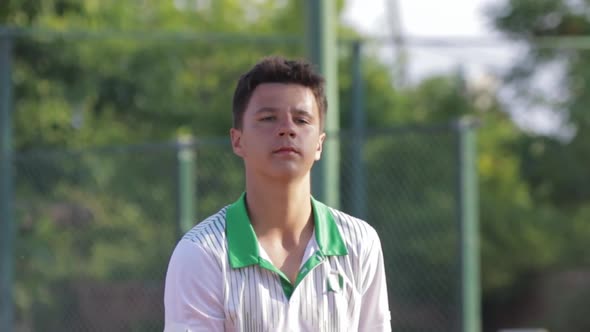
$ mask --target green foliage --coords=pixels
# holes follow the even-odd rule
[[[544,69],[546,63],[559,63],[563,71],[563,76],[557,78],[566,93],[565,100],[553,100],[546,97],[538,98],[524,94],[523,98],[534,98],[533,102],[551,108],[560,114],[574,131],[573,138],[523,136],[514,142],[512,149],[521,159],[519,172],[530,192],[530,199],[544,210],[551,210],[553,215],[561,215],[559,226],[554,229],[564,231],[575,228],[576,216],[584,214],[590,198],[590,179],[587,175],[587,167],[590,163],[590,141],[588,134],[590,115],[587,111],[587,105],[590,95],[585,87],[590,79],[590,62],[585,50],[574,51],[545,45],[540,45],[538,39],[528,39],[530,53],[516,65],[512,75],[514,88],[525,91],[535,78],[535,74]],[[585,35],[590,34],[590,22],[584,13],[588,5],[586,2],[554,1],[510,1],[490,12],[491,16],[500,31],[517,38],[533,36],[538,37],[561,37]],[[588,251],[581,251],[572,256],[564,254],[559,257],[559,261],[582,262],[587,261]],[[566,247],[579,246],[571,242]]]
[[[590,98],[586,84],[590,79],[590,63],[587,50],[571,50],[539,44],[536,39],[530,39],[529,44],[530,52],[516,65],[511,77],[514,81],[514,87],[525,92],[536,78],[535,74],[544,69],[545,64],[558,63],[563,69],[563,76],[558,76],[556,80],[564,90],[565,100],[553,100],[534,92],[522,95],[537,104],[548,107],[560,112],[562,116],[575,131],[573,138],[565,141],[555,137],[538,138],[540,137],[524,138],[521,142],[520,153],[523,158],[523,174],[530,185],[535,198],[556,206],[561,209],[566,207],[575,209],[590,200],[589,179],[585,174],[590,158],[590,148],[588,134],[590,115],[587,111],[587,105]],[[590,34],[590,22],[585,14],[586,2],[554,1],[510,1],[505,5],[497,7],[492,13],[492,17],[498,29],[504,33],[519,38],[532,36],[539,37],[562,37],[586,35]]]
[[[508,300],[526,288],[526,280],[533,273],[587,267],[590,254],[587,244],[590,239],[588,205],[590,198],[588,170],[590,163],[590,140],[588,136],[590,117],[587,107],[590,96],[586,85],[590,78],[588,50],[577,50],[559,47],[557,41],[552,44],[542,41],[541,37],[574,37],[590,35],[590,21],[587,16],[588,2],[559,0],[533,1],[511,0],[490,8],[489,15],[498,30],[511,38],[527,42],[528,51],[507,75],[507,80],[520,99],[533,107],[547,108],[557,112],[574,134],[569,139],[568,135],[540,136],[520,134],[496,145],[502,150],[487,150],[494,153],[481,158],[480,170],[488,170],[487,175],[504,169],[503,184],[486,180],[486,172],[482,172],[482,190],[492,186],[506,186],[491,200],[482,199],[482,219],[487,215],[494,216],[494,225],[483,223],[484,282],[489,299],[503,297]],[[549,330],[587,331],[587,322],[577,310],[585,305],[581,298],[563,307],[563,312],[548,313],[545,322]],[[551,67],[558,68],[550,89],[560,89],[562,93],[545,93],[534,88],[538,74]]]
[[[301,44],[287,39],[273,43],[252,42],[248,40],[224,40],[224,33],[240,33],[250,31],[291,34],[302,29],[302,9],[293,2],[278,3],[273,1],[246,3],[228,0],[212,2],[203,8],[192,8],[195,2],[169,1],[126,2],[112,1],[87,1],[83,2],[49,1],[39,5],[11,2],[3,20],[5,24],[34,28],[38,31],[17,38],[15,48],[15,129],[17,150],[45,147],[78,147],[172,139],[186,127],[199,136],[225,135],[231,114],[229,104],[236,77],[262,55],[277,53],[300,56]],[[44,35],[45,30],[65,30],[64,35]],[[145,31],[163,34],[162,38],[146,38]],[[76,28],[84,31],[79,39],[76,35]],[[122,37],[107,31],[121,31]]]

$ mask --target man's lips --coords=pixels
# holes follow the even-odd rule
[[[299,153],[299,152],[296,148],[292,147],[282,147],[272,151],[275,153]]]

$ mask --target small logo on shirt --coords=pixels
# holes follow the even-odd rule
[[[343,276],[337,273],[330,273],[327,278],[327,288],[328,292],[332,292],[337,293],[341,291],[344,283]]]

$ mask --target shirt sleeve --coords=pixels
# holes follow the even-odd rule
[[[360,317],[362,317],[359,326],[359,331],[391,331],[391,317],[389,307],[385,272],[382,248],[379,237],[375,231],[371,228],[371,233],[370,241],[367,241],[367,252],[361,266],[363,277],[361,308]]]
[[[223,280],[221,266],[212,253],[208,252],[199,244],[183,239],[177,245],[171,257],[166,276],[164,296],[165,320],[164,332],[173,332],[220,331],[224,331]]]

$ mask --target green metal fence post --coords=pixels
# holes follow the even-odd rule
[[[364,100],[364,94],[362,72],[362,45],[361,41],[356,41],[352,43],[352,100],[351,119],[353,139],[351,146],[351,161],[352,165],[351,172],[351,182],[350,193],[356,193],[350,199],[351,209],[351,213],[355,216],[363,219],[367,217],[367,193],[365,179],[365,165],[363,155],[363,151],[365,139],[366,123]]]
[[[12,39],[11,34],[0,34],[0,219],[0,331],[12,331],[14,320],[13,290],[14,258],[14,243],[15,231],[13,206],[14,188],[12,132],[12,92],[11,73]]]
[[[461,332],[481,332],[480,261],[478,203],[477,159],[476,136],[476,122],[466,118],[458,121],[456,126],[457,132],[458,190],[458,204],[457,208],[459,217],[460,241],[459,247],[460,251],[460,298]]]
[[[181,236],[192,228],[196,222],[195,217],[195,208],[194,204],[195,196],[195,178],[194,174],[195,166],[195,157],[193,141],[192,137],[179,137],[177,143],[177,161],[178,165],[177,174],[177,186],[178,190],[177,205],[178,231]]]
[[[326,80],[326,95],[329,109],[325,120],[325,129],[328,136],[325,142],[321,160],[317,162],[312,171],[312,186],[314,195],[327,204],[338,209],[340,205],[340,173],[339,169],[340,149],[338,136],[339,132],[338,81],[337,74],[337,62],[336,13],[335,0],[306,0],[306,33],[308,54],[311,61],[318,66],[321,73]]]

